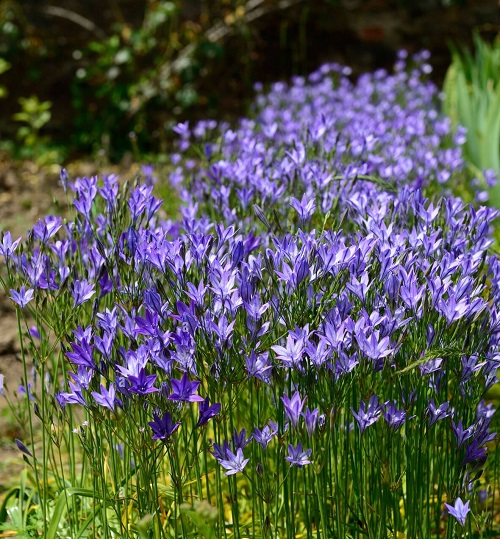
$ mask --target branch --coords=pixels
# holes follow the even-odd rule
[[[154,79],[145,81],[137,86],[137,94],[132,103],[128,114],[129,118],[134,116],[146,103],[160,91],[160,81],[170,79],[172,74],[179,70],[186,59],[190,57],[195,51],[197,44],[191,42],[181,50],[175,60],[169,60],[162,64],[158,69],[158,74]],[[305,0],[281,0],[265,7],[266,0],[249,0],[245,6],[245,14],[239,19],[248,24],[272,12],[287,9]],[[221,21],[219,21],[204,32],[203,36],[206,40],[216,43],[235,32],[235,26],[226,24]]]
[[[90,20],[83,16],[79,14],[62,7],[48,5],[42,9],[46,14],[64,19],[74,23],[88,31],[94,34],[100,39],[106,39],[106,34],[94,23]]]

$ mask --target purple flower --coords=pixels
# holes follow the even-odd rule
[[[382,405],[378,405],[378,397],[373,394],[369,401],[368,408],[364,402],[361,403],[359,412],[357,414],[351,406],[351,411],[358,424],[361,433],[369,426],[376,422],[380,416],[382,408]]]
[[[256,354],[254,350],[252,350],[249,356],[245,358],[247,372],[249,377],[254,377],[268,384],[270,383],[272,365],[270,361],[268,355],[268,351],[261,354]]]
[[[147,375],[144,368],[141,368],[137,376],[129,375],[127,378],[130,383],[130,391],[137,394],[146,394],[156,392],[159,390],[153,385],[157,377],[156,375]]]
[[[261,430],[257,428],[254,428],[254,432],[252,436],[255,441],[261,445],[264,450],[265,450],[270,442],[276,435],[278,431],[278,427],[276,423],[271,420],[268,425],[267,425]]]
[[[152,186],[142,185],[131,191],[129,200],[128,204],[132,215],[132,222],[135,224],[137,220],[143,213],[146,207],[146,204],[151,195],[152,190]]]
[[[97,313],[98,324],[105,332],[110,334],[115,335],[118,326],[118,322],[116,310],[115,306],[112,311],[106,309],[104,313]]]
[[[188,376],[187,372],[184,373],[181,379],[182,380],[172,379],[171,382],[173,392],[169,395],[168,399],[175,401],[202,402],[205,400],[200,396],[195,394],[201,381],[196,381],[190,382]]]
[[[420,365],[419,367],[422,375],[426,375],[437,371],[440,370],[442,362],[443,362],[443,358],[434,358]]]
[[[74,308],[82,304],[90,299],[95,293],[94,286],[89,283],[85,280],[75,280],[73,285],[71,288],[74,301]]]
[[[462,462],[462,467],[469,463],[472,463],[477,461],[480,463],[485,461],[487,457],[487,450],[478,440],[474,439],[470,444],[466,444],[465,449],[466,449],[465,456]]]
[[[30,289],[26,290],[23,284],[18,292],[13,289],[10,290],[11,294],[10,298],[17,304],[23,309],[33,298],[34,294],[34,290],[30,288]]]
[[[458,447],[462,446],[464,442],[472,436],[474,432],[474,425],[473,425],[466,429],[463,429],[462,421],[460,420],[457,425],[452,419],[452,427],[457,440]]]
[[[13,242],[12,239],[11,233],[7,231],[3,236],[2,241],[0,245],[0,254],[4,256],[6,260],[11,256],[19,244],[22,238],[19,238]]]
[[[94,336],[94,342],[95,346],[100,353],[108,360],[111,356],[112,349],[114,341],[114,336],[109,333],[104,333],[102,338],[97,335]]]
[[[157,312],[152,312],[146,308],[145,317],[136,316],[135,321],[137,326],[133,333],[140,335],[147,335],[151,337],[156,336],[158,329],[158,321],[159,317]]]
[[[240,448],[243,449],[248,445],[252,438],[252,436],[250,436],[247,440],[246,435],[246,429],[242,429],[239,433],[236,430],[234,431],[232,440],[233,446],[236,449]]]
[[[69,176],[66,170],[67,169],[62,168],[60,172],[60,181],[64,191],[66,193],[68,188],[69,182]]]
[[[319,416],[319,409],[317,408],[312,411],[307,406],[305,413],[301,411],[301,414],[304,418],[307,432],[309,437],[312,437],[316,428],[318,422]],[[324,416],[320,416],[323,418],[324,422]]]
[[[30,335],[34,338],[40,340],[41,340],[41,336],[39,331],[37,327],[35,326],[31,326],[29,330]]]
[[[291,398],[291,400],[286,394],[282,399],[285,409],[285,413],[291,422],[294,427],[297,427],[303,406],[307,398],[301,399],[300,395],[297,390]]]
[[[186,122],[179,123],[171,129],[173,130],[173,131],[184,139],[186,139],[190,137],[189,121],[184,121]]]
[[[286,347],[276,345],[270,346],[276,354],[276,359],[281,360],[286,367],[292,368],[299,363],[302,358],[303,353],[304,349],[304,339],[300,338],[296,340],[290,333],[287,337]]]
[[[155,411],[153,414],[154,421],[148,423],[154,433],[151,439],[157,439],[166,442],[170,437],[177,429],[180,425],[180,422],[173,424],[172,419],[170,414],[167,410],[160,419],[159,411]]]
[[[419,287],[413,268],[407,275],[403,268],[400,269],[403,279],[403,285],[401,286],[400,293],[401,298],[407,307],[414,311],[418,310],[419,303],[422,298],[425,291],[425,286],[423,285]]]
[[[18,390],[20,395],[28,395],[29,400],[34,401],[35,401],[35,397],[32,391],[32,383],[28,382],[27,386],[23,385],[18,385]]]
[[[61,228],[62,224],[62,219],[59,217],[51,216],[47,216],[44,220],[40,219],[38,223],[33,227],[34,237],[44,243],[51,237]]]
[[[290,197],[290,205],[296,210],[299,215],[301,221],[304,222],[308,220],[311,217],[315,210],[316,204],[314,198],[308,198],[305,193],[300,201],[294,197]]]
[[[116,392],[115,387],[113,383],[111,383],[108,391],[101,383],[100,387],[101,391],[100,393],[96,392],[91,393],[97,403],[98,404],[109,409],[110,411],[114,412],[115,404]],[[116,404],[121,405],[122,404],[120,400],[116,398]]]
[[[448,513],[452,515],[459,522],[461,526],[465,526],[467,515],[470,511],[469,505],[471,501],[468,501],[464,504],[459,496],[455,501],[454,507],[446,503],[445,504],[448,510]]]
[[[92,369],[96,369],[96,365],[92,356],[93,350],[91,346],[87,341],[87,338],[83,337],[80,345],[76,343],[72,342],[71,345],[73,349],[73,352],[67,352],[66,355],[71,361],[74,365],[85,367]]]
[[[431,426],[440,419],[444,419],[452,414],[452,410],[449,410],[449,402],[445,402],[440,405],[436,408],[434,401],[432,399],[428,406],[428,410],[430,417],[429,422],[429,426]]]
[[[210,419],[216,416],[219,412],[221,408],[221,403],[216,403],[210,406],[208,397],[206,397],[204,401],[200,402],[199,413],[199,417],[198,421],[196,425],[198,427],[205,425]]]
[[[15,437],[15,442],[18,449],[26,455],[31,457],[33,456],[31,452],[28,449],[23,442],[16,438]]]
[[[242,472],[246,465],[250,459],[249,458],[245,459],[244,457],[242,448],[238,448],[235,454],[230,451],[230,449],[226,449],[225,454],[225,459],[219,460],[219,464],[228,471],[223,475],[227,476]]]
[[[437,304],[437,307],[439,311],[446,319],[449,325],[450,325],[455,321],[467,315],[471,308],[470,301],[464,298],[457,302],[455,297],[451,296],[448,300],[440,299]]]
[[[362,331],[356,337],[359,347],[364,354],[373,360],[378,360],[384,358],[393,352],[393,349],[389,348],[390,344],[390,338],[386,336],[379,341],[378,339],[379,333],[376,329],[367,336],[368,330],[366,333]]]
[[[70,381],[68,384],[72,392],[61,392],[56,395],[56,399],[62,409],[68,404],[78,404],[82,405],[86,408],[88,406],[83,396],[81,387],[78,383],[74,383]]]
[[[289,461],[291,466],[296,466],[301,468],[305,465],[312,463],[309,459],[312,452],[311,448],[304,451],[301,443],[299,442],[295,448],[292,444],[288,444],[288,456],[285,457],[285,460]]]
[[[213,450],[211,453],[218,461],[223,460],[227,458],[227,452],[230,448],[229,443],[225,439],[222,446],[216,443],[213,443]]]
[[[77,373],[69,372],[69,375],[73,380],[76,384],[84,389],[88,390],[93,377],[94,372],[92,369],[81,366],[78,366],[78,370]]]
[[[383,415],[387,422],[390,427],[395,431],[401,427],[405,423],[406,419],[406,413],[404,409],[396,409],[396,401],[386,404],[386,408]]]

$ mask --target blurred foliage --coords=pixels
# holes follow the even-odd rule
[[[278,2],[271,0],[217,0],[192,2],[192,13],[188,19],[183,13],[183,1],[148,0],[142,24],[136,28],[126,24],[116,25],[112,34],[104,40],[93,41],[82,51],[81,66],[77,71],[72,88],[73,104],[76,114],[74,145],[92,150],[103,148],[108,156],[134,145],[145,150],[165,135],[158,131],[158,116],[163,120],[159,124],[167,128],[177,123],[178,117],[198,105],[205,105],[210,97],[203,94],[201,88],[203,80],[211,74],[210,67],[224,59],[224,38],[236,34],[244,40],[252,39],[248,26],[249,22],[271,11],[304,2],[297,0]]]
[[[39,138],[39,131],[51,119],[51,111],[52,103],[48,101],[40,102],[37,96],[33,96],[29,98],[19,98],[19,103],[21,106],[21,111],[12,116],[15,120],[24,124],[18,130],[18,137],[21,142],[28,146],[32,146],[36,144]]]
[[[59,163],[63,157],[64,151],[62,147],[54,146],[46,135],[42,136],[40,133],[41,129],[50,121],[52,104],[50,101],[40,102],[37,96],[32,96],[28,98],[19,98],[18,103],[22,109],[11,116],[16,122],[22,124],[17,128],[16,141],[10,140],[2,141],[0,148],[9,152],[14,158],[21,159],[29,159],[34,161],[40,166],[45,166]]]
[[[446,75],[443,87],[445,97],[444,110],[451,118],[455,128],[460,125],[467,129],[465,152],[466,157],[479,176],[486,170],[493,170],[500,179],[500,37],[491,45],[482,40],[479,35],[475,33],[474,40],[475,51],[452,47],[452,63]],[[500,209],[500,184],[490,187],[490,201]]]
[[[111,0],[103,4],[93,0],[0,0],[0,97],[8,95],[9,110],[4,99],[0,127],[11,144],[16,140],[49,142],[43,135],[48,133],[73,153],[98,153],[116,161],[126,152],[157,152],[166,148],[170,127],[181,120],[210,115],[224,116],[230,99],[242,101],[244,95],[249,95],[254,79],[253,63],[256,57],[266,57],[262,43],[270,46],[269,55],[288,55],[287,68],[282,70],[283,58],[266,59],[266,68],[277,78],[304,71],[311,63],[308,58],[323,48],[312,32],[309,22],[334,7],[342,7],[351,12],[374,3],[370,0],[194,0]],[[19,98],[37,93],[40,104],[49,100],[54,103],[51,120],[39,127],[23,120],[22,128],[9,122],[11,111]],[[406,0],[385,0],[377,9],[392,9],[412,13],[463,4],[465,0],[423,0],[417,3]],[[27,153],[42,145],[28,144]]]
[[[0,57],[0,75],[5,72],[9,70],[11,66],[8,62]],[[1,84],[0,85],[0,98],[6,97],[8,95],[8,91],[7,87]]]
[[[12,153],[17,157],[26,158],[36,161],[38,165],[43,166],[58,163],[62,157],[62,149],[52,146],[47,136],[41,136],[40,131],[51,120],[51,114],[52,102],[48,101],[41,102],[36,95],[28,98],[21,97],[18,101],[22,109],[13,115],[13,119],[22,124],[17,131],[16,139],[18,143]]]

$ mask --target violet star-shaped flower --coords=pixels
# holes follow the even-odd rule
[[[214,442],[212,446],[214,450],[210,453],[214,456],[215,459],[219,461],[227,459],[227,452],[230,448],[229,444],[227,440],[224,440],[223,445],[218,444]]]
[[[221,408],[221,403],[216,403],[212,405],[209,405],[209,399],[207,396],[206,399],[200,402],[199,413],[199,417],[198,421],[196,425],[198,427],[205,425],[210,419],[216,416],[219,412]]]
[[[116,392],[115,387],[113,383],[111,383],[108,391],[101,383],[100,387],[101,391],[100,392],[92,392],[92,396],[98,405],[108,408],[110,411],[114,412],[115,404],[122,405],[121,401],[118,399],[116,399]]]
[[[451,409],[450,411],[450,406],[448,400],[437,407],[432,399],[428,405],[429,419],[429,426],[431,426],[439,420],[443,419],[453,414]]]
[[[304,418],[307,432],[309,437],[313,436],[318,422],[319,414],[319,409],[317,408],[312,411],[307,407],[305,412],[301,412],[301,414]]]
[[[360,408],[357,414],[351,406],[351,411],[358,424],[361,433],[369,426],[376,422],[380,416],[382,408],[382,405],[378,405],[378,398],[376,395],[372,395],[367,406],[365,402],[361,402]]]
[[[245,459],[241,448],[238,448],[235,455],[228,448],[226,451],[226,459],[220,460],[219,462],[221,466],[228,471],[223,475],[227,476],[242,472],[246,465],[250,459],[249,458]]]
[[[34,224],[33,231],[35,238],[39,240],[44,243],[51,237],[61,228],[62,224],[62,218],[53,216],[48,216],[44,219],[40,219],[37,224]]]
[[[255,441],[261,445],[264,450],[266,449],[269,443],[276,435],[278,431],[278,425],[274,421],[270,420],[268,425],[267,425],[261,430],[255,427],[253,432],[252,437]]]
[[[72,293],[74,301],[74,306],[75,308],[80,305],[89,300],[95,293],[94,286],[85,280],[75,280],[74,284],[71,288]]]
[[[284,459],[289,461],[291,466],[296,466],[302,468],[303,466],[312,463],[309,459],[312,451],[311,449],[307,449],[304,451],[301,443],[299,442],[295,448],[292,444],[289,444],[288,449],[289,455]]]
[[[96,369],[96,365],[92,356],[93,352],[93,348],[88,342],[86,337],[83,337],[80,345],[74,342],[70,343],[73,349],[73,352],[67,352],[66,355],[70,360],[75,365],[92,369]]]
[[[471,501],[466,501],[465,505],[459,496],[455,501],[454,506],[444,503],[448,510],[448,513],[455,517],[461,526],[465,526],[467,515],[470,511],[469,505]]]
[[[0,244],[0,254],[4,256],[7,260],[11,256],[19,244],[22,238],[21,237],[14,241],[12,241],[12,237],[10,232],[5,232],[5,233]]]
[[[282,399],[285,409],[285,413],[291,422],[294,427],[297,427],[302,409],[305,402],[307,398],[301,399],[300,394],[296,391],[290,400],[286,394]]]
[[[396,406],[396,402],[386,403],[386,408],[383,415],[387,422],[390,427],[395,431],[401,427],[405,423],[406,419],[406,413],[404,409],[398,409]]]
[[[309,219],[315,211],[316,203],[315,198],[309,198],[305,193],[300,201],[294,197],[290,197],[290,205],[296,210],[299,215],[301,221],[305,221]]]
[[[189,381],[187,372],[184,372],[181,380],[171,379],[172,391],[168,398],[170,400],[177,401],[200,402],[204,400],[201,396],[195,394],[201,381],[195,381],[191,382]]]
[[[144,369],[140,369],[138,376],[134,376],[130,375],[127,378],[131,385],[129,389],[132,393],[143,394],[153,393],[159,390],[153,385],[157,377],[156,375],[147,375]]]
[[[246,438],[246,429],[243,428],[239,433],[236,429],[233,433],[232,443],[234,448],[236,449],[240,448],[243,449],[248,445],[252,438],[251,434],[249,438]]]
[[[174,424],[172,421],[171,415],[167,410],[161,418],[158,412],[153,412],[153,416],[154,420],[148,423],[154,433],[151,439],[157,439],[166,442],[171,435],[177,430],[180,425],[180,421]]]
[[[33,298],[34,294],[34,290],[30,289],[26,290],[23,284],[18,292],[13,289],[10,290],[11,294],[10,298],[17,304],[23,309]]]
[[[465,441],[469,439],[474,433],[474,424],[464,430],[461,419],[456,425],[452,419],[452,425],[453,431],[457,440],[457,447],[461,447]]]

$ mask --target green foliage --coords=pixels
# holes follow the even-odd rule
[[[20,142],[28,146],[35,146],[39,141],[39,133],[42,127],[49,122],[51,115],[51,110],[52,104],[50,101],[40,102],[37,96],[33,96],[29,98],[19,98],[19,103],[21,106],[21,111],[12,116],[17,121],[25,124],[18,129],[17,136]]]
[[[8,62],[2,58],[0,58],[0,75],[9,70],[11,66],[9,62]],[[8,94],[8,90],[6,86],[0,84],[0,98],[5,98]]]
[[[500,39],[496,40],[494,44],[490,45],[483,41],[477,33],[474,38],[475,51],[452,49],[452,63],[446,75],[443,89],[445,94],[444,109],[451,119],[455,127],[462,124],[467,130],[467,141],[465,147],[466,158],[480,175],[482,170],[491,169],[495,171],[496,175],[500,177]],[[495,206],[500,207],[500,184],[490,190],[490,199]]]
[[[38,165],[43,166],[53,164],[59,162],[63,157],[61,148],[56,148],[52,145],[47,137],[41,135],[41,131],[51,119],[51,113],[52,103],[48,101],[41,102],[37,96],[32,96],[28,98],[21,97],[18,101],[22,109],[12,116],[15,121],[23,124],[18,128],[16,136],[19,147],[9,143],[6,148],[17,157],[29,159],[34,159]]]
[[[29,538],[38,537],[38,529],[40,525],[36,502],[38,498],[37,491],[28,484],[28,470],[26,469],[21,472],[19,485],[11,489],[6,495],[0,508],[0,531],[9,532],[15,532],[17,537],[24,539]]]
[[[131,147],[127,134],[132,133],[136,142],[143,148],[150,143],[152,138],[148,123],[151,118],[157,119],[158,113],[167,118],[185,111],[199,102],[200,97],[196,85],[209,58],[220,57],[220,45],[206,41],[201,24],[181,19],[180,8],[182,2],[162,1],[149,1],[142,25],[138,28],[117,24],[112,35],[101,41],[93,41],[83,51],[82,68],[77,70],[72,90],[74,107],[77,113],[74,140],[76,146],[94,151],[102,148],[109,154],[115,152],[121,153]],[[166,76],[159,74],[167,67]]]

